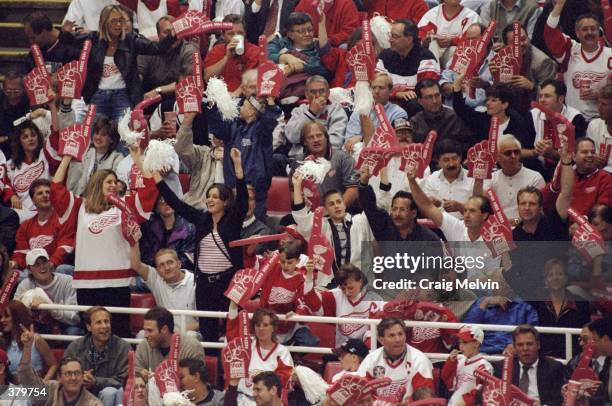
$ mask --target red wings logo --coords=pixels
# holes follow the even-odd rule
[[[365,326],[358,324],[343,324],[338,324],[338,328],[343,336],[350,336],[361,329],[365,328]],[[369,318],[369,309],[361,312],[353,312],[349,314],[341,317],[346,318]]]
[[[103,215],[97,216],[94,220],[89,223],[88,228],[91,233],[96,234],[100,234],[104,229],[120,224],[120,216],[117,214],[105,214]]]
[[[295,297],[295,292],[289,290],[281,287],[273,287],[270,292],[269,301],[270,304],[283,304],[292,303]]]
[[[572,84],[574,88],[579,89],[583,86],[589,86],[594,83],[600,82],[604,82],[606,80],[607,74],[603,72],[598,72],[586,71],[584,72],[575,72],[572,77]]]
[[[14,180],[13,183],[14,188],[17,193],[24,193],[28,191],[32,182],[40,177],[44,173],[45,169],[45,163],[41,160],[36,164],[32,166],[24,172],[17,175]]]
[[[104,64],[103,71],[103,78],[108,78],[116,74],[120,73],[116,65],[114,64]]]
[[[37,236],[29,239],[29,241],[28,241],[30,249],[41,248],[43,248],[47,246],[52,243],[54,239],[53,236],[47,235],[39,235]]]

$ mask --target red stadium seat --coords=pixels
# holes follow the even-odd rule
[[[156,304],[154,297],[151,293],[131,293],[130,307],[135,308],[144,308],[149,309],[155,306]],[[130,331],[135,337],[143,327],[144,319],[143,315],[130,314]]]
[[[51,351],[58,362],[58,364],[63,357],[65,349],[61,348],[52,348]]]
[[[319,323],[306,323],[312,333],[320,339],[319,347],[326,348],[335,348],[335,324]],[[314,354],[310,353],[305,355],[302,361],[302,364],[321,374],[323,373],[323,358],[322,354]]]
[[[331,361],[326,364],[323,377],[324,377],[325,381],[331,384],[332,377],[336,374],[342,370],[341,365],[339,361]]]
[[[218,358],[213,356],[205,356],[205,362],[206,368],[208,372],[209,378],[209,382],[213,387],[218,388]]]
[[[189,191],[191,175],[189,174],[184,173],[180,173],[179,176],[179,180],[182,188],[182,192],[186,193]]]
[[[272,180],[271,185],[268,191],[267,202],[267,207],[268,215],[275,215],[282,216],[291,213],[291,203],[288,179],[287,177],[273,177]]]

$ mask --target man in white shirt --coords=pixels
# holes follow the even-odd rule
[[[606,172],[612,173],[612,87],[612,83],[608,83],[605,87],[601,89],[598,101],[598,109],[600,117],[591,121],[588,126],[586,136],[595,142],[596,155],[599,159],[599,166],[603,168]],[[607,155],[607,162],[605,158]]]
[[[511,223],[514,226],[520,222],[518,211],[517,199],[518,191],[523,188],[529,186],[534,186],[541,190],[545,185],[545,181],[540,173],[527,168],[522,165],[520,156],[522,148],[521,143],[512,135],[508,134],[504,134],[498,142],[498,153],[497,160],[501,169],[493,172],[491,181],[484,182],[484,191],[492,187],[499,200],[504,213]],[[483,193],[480,189],[481,181],[476,180],[475,193]]]
[[[155,255],[156,269],[141,262],[139,245],[138,243],[131,247],[131,266],[141,277],[153,294],[157,305],[170,309],[196,310],[195,301],[195,283],[193,273],[181,269],[181,263],[176,252],[172,249],[162,248]],[[174,316],[174,322],[180,332],[195,331],[199,329],[197,320],[191,316]]]
[[[469,178],[465,169],[461,166],[462,156],[462,148],[455,141],[447,139],[440,142],[437,147],[437,158],[440,169],[434,172],[423,180],[420,185],[424,193],[431,199],[435,206],[441,208],[446,212],[459,219],[463,219],[464,205],[472,195],[474,184],[473,178]]]
[[[377,396],[394,398],[396,404],[411,398],[416,391],[422,388],[429,388],[433,390],[432,365],[428,358],[420,351],[406,343],[406,336],[405,327],[402,320],[392,317],[382,319],[378,327],[378,335],[383,347],[373,351],[365,358],[358,369],[357,374],[371,379],[389,377],[392,381],[390,385],[377,389]]]
[[[77,26],[89,31],[98,31],[99,27],[99,19],[102,9],[109,5],[115,5],[119,3],[115,0],[71,0],[68,10],[64,19],[64,23],[68,21],[73,22]]]

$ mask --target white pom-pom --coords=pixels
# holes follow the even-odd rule
[[[169,170],[173,170],[178,173],[179,167],[178,158],[173,146],[173,142],[169,140],[159,141],[161,140],[151,140],[148,145],[145,154],[143,165],[145,171],[155,171],[164,172]]]
[[[374,16],[370,21],[370,27],[371,31],[380,47],[384,49],[390,48],[390,40],[391,25],[384,16]]]
[[[294,371],[297,376],[306,398],[310,404],[320,404],[325,399],[327,390],[329,386],[319,374],[308,368],[303,366],[295,366]]]
[[[318,158],[315,160],[309,160],[303,161],[296,171],[307,177],[311,178],[314,182],[318,184],[322,183],[325,177],[331,168],[331,162],[324,158]]]
[[[163,406],[189,406],[194,405],[187,396],[186,392],[169,392],[164,395],[162,400]]]
[[[330,102],[339,104],[345,107],[349,106],[353,106],[353,102],[352,95],[350,90],[345,88],[338,87],[330,89],[330,94],[329,98]]]
[[[369,115],[373,109],[374,105],[374,100],[371,91],[369,83],[364,81],[357,81],[354,88],[354,111],[360,115]]]
[[[161,394],[157,385],[155,377],[154,376],[149,379],[147,383],[148,395],[148,406],[163,406]]]
[[[129,126],[131,115],[131,110],[127,109],[125,113],[119,121],[118,124],[118,130],[121,140],[125,142],[128,146],[133,145],[139,143],[144,136],[144,132],[138,132],[131,130]]]
[[[232,98],[228,90],[227,85],[223,80],[215,77],[209,79],[207,86],[206,94],[209,102],[215,103],[220,112],[223,119],[227,121],[231,121],[238,117],[238,112],[237,101]]]

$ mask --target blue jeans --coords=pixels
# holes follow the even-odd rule
[[[102,402],[106,406],[115,406],[123,404],[123,388],[105,387],[98,393],[98,397]]]
[[[96,118],[103,115],[112,120],[117,120],[121,118],[125,112],[125,110],[131,107],[131,104],[126,89],[119,89],[115,90],[97,90],[94,94],[89,103],[97,106],[96,114]]]
[[[294,335],[290,338],[286,345],[290,345],[312,347],[317,347],[320,341],[318,337],[313,334],[308,327],[304,326],[295,331]]]

